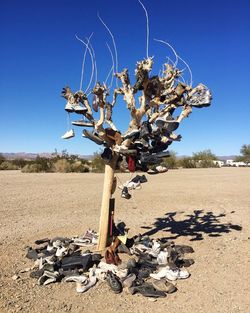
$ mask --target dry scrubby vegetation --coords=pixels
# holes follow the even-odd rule
[[[6,160],[0,153],[0,170],[15,170],[20,169],[24,173],[53,172],[67,173],[72,172],[82,173],[87,172],[104,172],[105,163],[101,157],[101,152],[95,152],[92,161],[79,158],[77,155],[69,155],[66,150],[63,150],[61,154],[54,153],[51,158],[47,158],[38,156],[35,160],[26,160],[22,159]],[[170,157],[164,159],[162,163],[170,169],[185,168],[208,168],[217,167],[218,165],[212,162],[218,158],[209,150],[205,150],[193,154],[191,157],[177,158],[176,152],[170,151]],[[236,157],[236,161],[242,161],[250,164],[250,145],[243,145],[240,151],[241,155]]]
[[[87,160],[81,159],[75,155],[69,155],[65,150],[60,154],[54,153],[51,158],[47,158],[38,156],[35,160],[27,160],[21,159],[7,160],[2,156],[0,156],[0,170],[16,170],[20,168],[23,173],[30,173],[49,172],[53,173],[54,172],[68,173],[69,172],[79,172],[77,173],[89,172],[91,169],[91,162]]]

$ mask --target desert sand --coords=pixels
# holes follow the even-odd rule
[[[25,174],[18,171],[0,171],[0,253],[1,257],[0,278],[0,312],[32,312],[36,313],[59,312],[153,312],[184,313],[246,313],[250,311],[250,168],[219,168],[217,169],[187,169],[171,170],[166,173],[152,176],[147,175],[148,182],[142,185],[142,189],[134,191],[131,200],[121,199],[119,188],[115,192],[116,202],[115,220],[123,220],[130,229],[129,234],[147,233],[153,238],[167,237],[177,243],[191,245],[196,252],[192,255],[196,263],[190,267],[191,278],[177,282],[178,291],[162,299],[152,302],[140,295],[131,295],[125,291],[118,295],[113,294],[105,283],[100,283],[85,294],[76,294],[74,283],[57,283],[46,286],[38,286],[36,280],[30,278],[28,272],[20,274],[21,270],[32,266],[33,262],[25,257],[25,247],[33,244],[35,240],[46,237],[82,235],[88,227],[98,231],[103,179],[103,174]],[[129,178],[129,174],[118,174],[119,181],[124,182]],[[11,278],[16,274],[20,276],[16,281]]]

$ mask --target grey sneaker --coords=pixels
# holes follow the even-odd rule
[[[80,114],[84,114],[89,110],[87,108],[79,105],[76,105],[74,108],[75,113]]]
[[[77,120],[79,121],[74,121],[73,120],[72,125],[84,127],[93,127],[94,125],[94,123],[88,122],[84,120]]]

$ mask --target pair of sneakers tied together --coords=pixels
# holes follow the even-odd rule
[[[81,91],[79,91],[73,94],[70,88],[68,87],[64,87],[61,93],[62,97],[66,99],[68,101],[67,102],[65,106],[65,110],[68,114],[73,113],[84,115],[88,112],[88,108],[85,106],[85,102],[87,99],[86,95]],[[75,136],[75,133],[73,129],[69,129],[69,130],[65,132],[66,133],[60,137],[63,139],[69,139]],[[78,125],[80,124],[76,122],[76,124],[71,123],[74,125]]]
[[[130,180],[129,180],[123,184],[118,186],[118,188],[122,190],[121,197],[126,199],[130,199],[131,197],[131,193],[130,195],[129,190],[136,190],[141,189],[141,184],[146,183],[147,181],[147,179],[145,175],[136,175],[135,177]]]

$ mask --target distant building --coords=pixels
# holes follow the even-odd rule
[[[226,165],[231,166],[233,166],[234,162],[234,160],[230,159],[228,160],[226,160]]]
[[[244,162],[237,162],[233,160],[226,160],[226,164],[227,166],[240,167],[245,167],[250,165]]]

